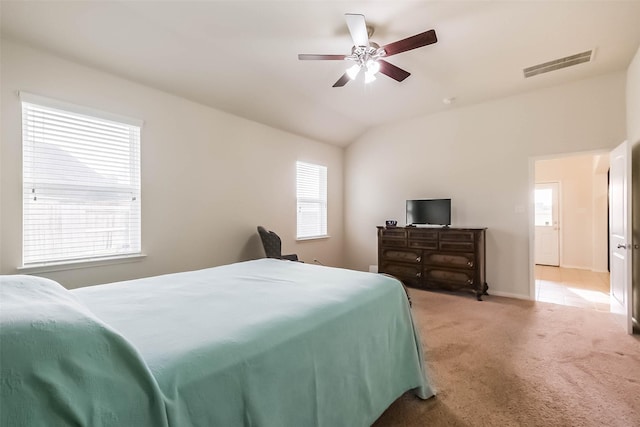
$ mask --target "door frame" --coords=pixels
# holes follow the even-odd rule
[[[536,161],[558,159],[569,157],[583,156],[590,155],[594,156],[599,155],[609,155],[613,148],[609,149],[605,149],[554,154],[541,156],[529,156],[528,203],[528,217],[529,239],[529,299],[535,301],[535,224],[535,167]],[[560,264],[562,266],[562,238],[560,238],[559,256]],[[560,223],[563,223],[561,209],[560,216]],[[558,204],[562,205],[561,200]]]

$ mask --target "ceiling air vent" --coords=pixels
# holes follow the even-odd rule
[[[526,68],[523,70],[525,78],[531,77],[537,75],[572,66],[591,61],[593,57],[593,50],[589,50],[584,52],[547,62]]]

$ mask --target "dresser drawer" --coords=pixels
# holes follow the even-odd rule
[[[397,250],[392,248],[386,248],[382,250],[382,261],[393,261],[409,263],[417,264],[421,264],[422,258],[422,251],[401,250]]]
[[[438,248],[438,241],[436,240],[431,241],[429,240],[409,240],[408,243],[408,247],[413,248],[424,249],[437,250]]]
[[[424,255],[424,263],[429,265],[451,267],[456,268],[471,269],[475,269],[475,255],[472,253],[455,253],[433,252],[426,252]]]
[[[474,242],[474,231],[440,231],[440,240],[443,241],[466,242]]]
[[[408,231],[408,238],[411,240],[438,240],[438,230],[421,230],[423,229],[417,230],[413,229]]]
[[[459,241],[448,241],[440,240],[438,248],[442,251],[457,251],[474,252],[474,241],[469,242]]]
[[[383,262],[381,271],[384,273],[389,274],[398,278],[404,281],[408,279],[411,282],[421,278],[422,274],[422,270],[420,265],[397,264],[390,262]]]
[[[379,231],[382,238],[389,238],[406,239],[407,235],[406,229],[402,228],[384,228]]]
[[[413,248],[425,249],[438,250],[438,233],[436,230],[412,229],[407,231],[408,243],[408,247]]]
[[[435,267],[425,267],[424,272],[424,279],[428,282],[433,282],[446,285],[458,287],[474,287],[474,270],[450,269]]]
[[[408,242],[404,239],[390,238],[386,238],[382,237],[381,239],[380,237],[380,242],[383,246],[388,247],[406,247]]]

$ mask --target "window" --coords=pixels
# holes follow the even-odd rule
[[[327,168],[323,166],[301,162],[297,162],[297,239],[303,239],[325,237],[327,236]]]
[[[553,205],[552,201],[553,191],[551,188],[543,188],[539,189],[535,189],[535,226],[552,226],[552,209]]]
[[[141,122],[87,109],[21,92],[23,131],[23,266],[30,266],[53,263],[65,263],[141,254],[140,163],[140,134]]]

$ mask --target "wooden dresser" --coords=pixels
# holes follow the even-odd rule
[[[451,228],[395,227],[386,227],[378,226],[378,272],[395,276],[409,286],[419,288],[441,288],[449,290],[470,290],[474,292],[480,302],[482,295],[487,295],[485,251],[486,247],[485,234],[486,228]]]

